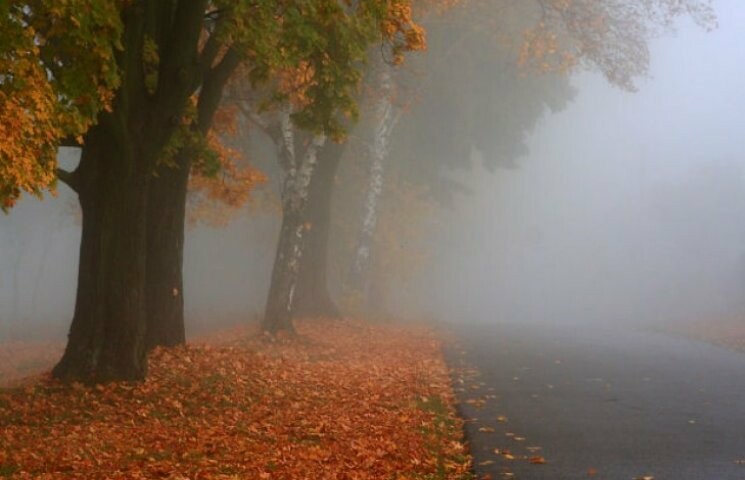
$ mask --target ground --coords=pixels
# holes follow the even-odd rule
[[[454,399],[438,333],[428,326],[367,325],[361,321],[300,321],[297,337],[274,341],[253,327],[225,330],[184,347],[156,350],[151,356],[148,380],[141,383],[115,383],[93,386],[59,384],[43,374],[0,392],[0,477],[23,478],[154,478],[191,479],[209,478],[348,479],[459,479],[468,477],[469,458],[461,440],[462,425],[453,408]],[[37,358],[32,369],[42,368]]]
[[[745,478],[745,436],[741,433],[745,420],[745,354],[676,335],[613,326],[512,324],[459,326],[460,347],[449,348],[449,362],[457,368],[456,390],[478,479],[615,480],[621,479],[736,480]]]
[[[731,317],[715,318],[704,319],[697,321],[682,322],[669,324],[662,328],[662,331],[674,334],[682,335],[689,338],[700,340],[730,349],[745,352],[745,318],[736,316]]]

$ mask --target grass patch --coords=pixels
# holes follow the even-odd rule
[[[436,471],[434,472],[415,477],[424,480],[444,480],[453,478],[451,474],[454,465],[462,465],[470,463],[470,457],[466,449],[453,448],[452,442],[458,443],[462,435],[462,424],[454,414],[451,405],[440,396],[421,397],[416,404],[417,408],[431,414],[432,422],[421,427],[421,432],[429,439],[427,446],[431,455],[436,459]],[[461,474],[457,479],[461,480],[474,480],[475,476],[469,470]]]

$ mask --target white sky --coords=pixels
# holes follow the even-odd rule
[[[486,176],[480,171],[468,179],[476,184],[474,197],[464,199],[443,235],[442,264],[430,278],[438,278],[434,296],[428,289],[425,298],[449,298],[451,302],[431,307],[449,317],[456,316],[523,320],[611,322],[637,320],[671,320],[685,316],[729,314],[742,306],[736,303],[740,287],[745,298],[745,263],[745,229],[731,226],[745,220],[745,185],[738,170],[745,165],[745,4],[740,0],[715,1],[720,27],[709,34],[689,23],[680,23],[677,34],[653,41],[650,77],[639,81],[639,93],[630,94],[611,87],[598,74],[584,73],[573,79],[579,94],[565,111],[546,117],[529,138],[530,154],[519,160],[519,169]],[[660,221],[654,210],[655,201],[675,198],[675,190],[683,189],[685,201],[677,203],[692,205],[689,220]],[[706,230],[707,243],[698,241],[698,230]]]

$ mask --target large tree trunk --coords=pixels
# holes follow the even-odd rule
[[[174,166],[165,165],[158,169],[154,178],[150,180],[147,232],[147,273],[146,296],[147,318],[146,345],[149,350],[157,346],[172,346],[185,343],[184,301],[183,292],[183,262],[186,203],[189,177],[195,152],[187,147],[176,155]],[[222,97],[223,90],[230,76],[237,66],[240,59],[234,51],[229,51],[223,58],[222,62],[205,77],[200,91],[195,129],[200,135],[207,135],[212,126],[213,119]]]
[[[112,379],[142,380],[146,372],[145,328],[146,222],[148,183],[150,177],[144,155],[135,151],[136,146],[129,135],[124,134],[122,122],[107,114],[95,128],[88,134],[77,173],[77,188],[82,211],[82,229],[76,306],[65,353],[52,372],[57,378],[72,378],[90,381],[104,381]]]
[[[325,137],[317,136],[307,147],[301,159],[296,160],[294,150],[294,142],[291,131],[288,130],[289,124],[285,123],[283,134],[290,135],[285,137],[287,146],[282,154],[288,157],[288,168],[282,189],[282,224],[270,284],[262,328],[272,334],[280,331],[295,332],[292,322],[295,293],[300,261],[303,252],[305,231],[308,227],[305,221],[305,210],[308,198],[309,185],[316,169],[316,152],[325,142]]]
[[[110,112],[101,114],[97,125],[86,134],[79,168],[65,181],[78,193],[83,215],[78,286],[75,311],[65,354],[53,372],[56,377],[98,381],[113,379],[141,379],[145,376],[147,347],[155,344],[184,342],[181,264],[183,253],[184,206],[190,159],[183,152],[175,158],[181,169],[162,169],[156,179],[153,174],[174,134],[182,127],[191,95],[199,88],[195,129],[203,135],[208,131],[226,81],[239,63],[237,52],[230,48],[215,65],[214,56],[220,48],[210,48],[200,56],[198,50],[207,0],[195,0],[188,2],[147,2],[122,9],[124,47],[116,55],[123,79]],[[143,55],[147,36],[159,43],[158,83],[156,88],[146,85]]]
[[[310,228],[305,234],[305,247],[300,263],[295,299],[294,313],[295,317],[329,317],[336,318],[340,316],[340,311],[330,295],[327,278],[328,264],[328,242],[331,223],[331,204],[336,174],[344,149],[344,144],[329,143],[320,151],[317,169],[311,181],[308,202],[306,209],[306,218]]]
[[[147,251],[146,310],[147,314],[146,347],[151,349],[157,346],[172,346],[185,343],[184,305],[183,288],[183,265],[185,210],[189,173],[191,164],[189,155],[182,151],[177,158],[177,167],[162,167],[156,176],[150,180],[147,228]]]

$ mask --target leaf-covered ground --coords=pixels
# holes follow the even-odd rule
[[[425,326],[372,326],[359,322],[305,321],[298,324],[298,338],[272,341],[250,328],[227,331],[186,347],[157,350],[151,357],[149,379],[141,384],[114,383],[100,386],[64,385],[43,377],[22,387],[0,392],[0,477],[29,478],[340,479],[465,478],[470,464],[461,440],[462,425],[452,409],[453,397],[437,334]]]

